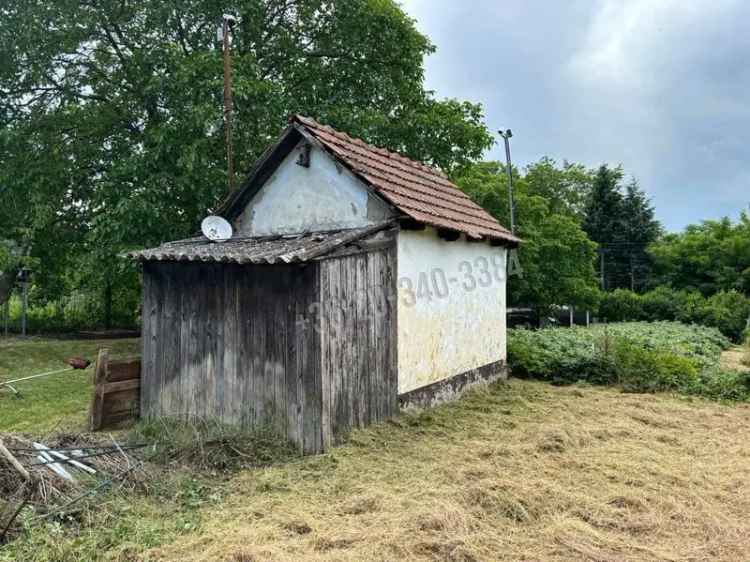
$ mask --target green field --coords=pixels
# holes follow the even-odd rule
[[[18,383],[15,387],[21,394],[21,398],[14,396],[8,389],[0,389],[0,431],[29,432],[40,434],[57,430],[80,430],[84,428],[92,392],[93,363],[100,348],[105,347],[110,348],[110,357],[126,357],[140,354],[138,339],[114,340],[55,340],[36,338],[24,340],[18,338],[0,339],[0,381],[6,381],[66,367],[64,360],[74,356],[84,357],[92,361],[92,366],[83,371],[73,371]]]

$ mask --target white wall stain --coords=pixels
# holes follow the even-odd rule
[[[328,230],[368,226],[391,217],[395,213],[389,205],[370,192],[365,185],[350,172],[336,163],[335,159],[313,145],[310,154],[310,167],[305,167],[295,164],[304,140],[297,147],[291,151],[268,180],[235,221],[235,228],[239,235],[246,236],[292,233],[314,230]]]
[[[432,227],[422,231],[401,231],[398,236],[398,351],[399,393],[403,393],[506,358],[506,249],[481,242],[468,242],[463,238],[450,242],[440,239]]]

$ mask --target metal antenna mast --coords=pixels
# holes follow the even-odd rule
[[[508,129],[505,131],[497,131],[504,140],[506,159],[506,170],[508,178],[509,213],[511,234],[515,234],[515,224],[514,205],[512,175],[511,157],[509,140],[512,136],[512,130]]]
[[[220,30],[223,54],[224,78],[224,117],[226,141],[227,163],[227,188],[229,193],[234,192],[234,157],[232,137],[232,88],[231,65],[230,51],[231,45],[231,32],[238,20],[233,16],[225,13],[222,18],[222,25]]]

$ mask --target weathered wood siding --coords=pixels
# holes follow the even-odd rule
[[[318,265],[294,266],[245,266],[221,264],[146,263],[143,274],[143,373],[141,403],[143,416],[164,416],[214,418],[248,427],[270,424],[307,452],[322,451],[320,356],[320,335],[311,316],[316,313]]]
[[[141,410],[145,417],[163,416],[213,418],[250,427],[269,423],[308,453],[320,452],[354,428],[382,420],[397,412],[395,248],[390,246],[363,253],[340,256],[305,265],[253,266],[145,262],[143,273],[143,336]]]
[[[323,440],[325,447],[338,441],[352,429],[380,421],[396,414],[398,410],[397,386],[396,271],[395,247],[386,247],[364,253],[359,253],[323,261],[320,265],[321,306],[319,320],[322,339],[321,345],[323,396],[322,402]]]

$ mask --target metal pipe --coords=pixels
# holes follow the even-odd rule
[[[501,129],[499,132],[500,136],[504,139],[506,158],[506,170],[508,178],[509,215],[510,221],[510,229],[512,234],[515,234],[514,198],[513,197],[513,184],[511,158],[509,139],[512,137],[512,131],[508,128],[504,133]]]
[[[230,47],[231,49],[230,35],[231,29],[235,21],[232,16],[224,15],[222,22],[222,42],[223,56],[224,78],[224,113],[227,159],[227,188],[230,195],[234,190],[234,159],[232,133],[232,85],[231,68]]]

